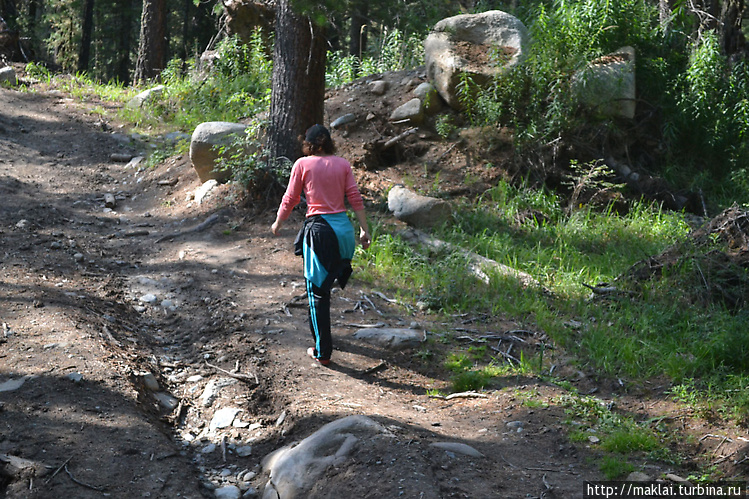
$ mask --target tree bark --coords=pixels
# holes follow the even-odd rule
[[[78,72],[84,72],[88,70],[90,58],[90,51],[92,38],[94,11],[94,4],[95,0],[85,0],[84,7],[84,11],[81,36],[81,44],[79,48],[78,67]]]
[[[301,145],[298,138],[309,127],[318,123],[322,124],[324,116],[325,71],[327,49],[323,28],[314,24],[311,19],[296,14],[292,9],[291,0],[278,0],[276,8],[276,37],[274,49],[270,114],[270,120],[268,128],[268,154],[273,161],[284,157],[293,162],[301,156]]]
[[[144,0],[141,21],[139,48],[134,80],[140,82],[156,78],[166,65],[167,57],[167,5],[166,0]]]
[[[366,49],[367,41],[367,35],[366,31],[368,12],[368,1],[358,1],[353,4],[351,12],[351,21],[349,33],[349,54],[353,56],[357,57],[361,60],[363,53]]]
[[[119,27],[117,52],[116,72],[115,76],[123,85],[129,85],[131,80],[130,75],[131,61],[130,54],[132,43],[131,28],[134,15],[132,11],[132,0],[116,0],[117,15]]]
[[[745,0],[724,0],[721,11],[720,24],[721,28],[720,33],[720,39],[721,47],[724,53],[729,56],[746,50],[746,40],[742,31],[742,18],[746,7]]]

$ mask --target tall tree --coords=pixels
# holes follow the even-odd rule
[[[143,0],[138,55],[134,79],[140,82],[157,77],[166,66],[168,45],[167,30],[167,0]]]
[[[746,51],[747,49],[745,36],[742,31],[742,20],[746,6],[745,0],[724,0],[721,11],[720,22],[720,38],[721,48],[725,54],[730,55]]]
[[[294,8],[291,0],[277,0],[276,9],[275,42],[274,47],[270,115],[268,131],[268,151],[272,159],[286,158],[292,162],[302,155],[298,138],[310,125],[323,122],[324,112],[325,78],[326,54],[327,50],[324,27],[313,20],[311,16],[299,14]]]
[[[116,39],[118,46],[116,53],[114,72],[114,77],[120,82],[125,85],[129,84],[131,80],[130,69],[131,71],[131,55],[132,41],[134,33],[133,26],[134,22],[133,5],[133,0],[115,0],[116,16],[119,32]]]
[[[349,34],[349,54],[356,57],[362,58],[363,53],[366,51],[367,41],[368,8],[369,2],[365,0],[356,0],[352,5],[351,12],[351,16]]]
[[[85,0],[84,5],[83,21],[81,31],[81,38],[79,50],[78,65],[78,72],[84,72],[88,70],[90,58],[90,53],[92,38],[95,0]]]

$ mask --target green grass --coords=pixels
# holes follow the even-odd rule
[[[537,289],[523,287],[512,278],[492,274],[488,285],[469,274],[466,258],[456,253],[434,254],[409,245],[379,226],[376,239],[368,252],[360,252],[356,260],[358,276],[408,301],[419,302],[439,314],[485,314],[507,318],[549,335],[553,343],[573,354],[578,365],[636,384],[655,377],[667,377],[676,385],[686,380],[700,380],[689,385],[694,398],[702,401],[719,400],[728,403],[724,415],[745,420],[749,411],[749,396],[744,395],[749,379],[749,347],[745,339],[746,311],[730,311],[720,304],[703,301],[697,270],[688,241],[689,228],[681,214],[668,212],[644,203],[635,203],[627,214],[586,209],[568,212],[560,208],[553,195],[500,184],[477,201],[457,207],[453,221],[436,230],[439,237],[461,247],[530,274],[552,293],[546,294]],[[686,255],[682,262],[658,278],[638,281],[624,278],[633,265],[674,245],[681,245]],[[491,358],[490,354],[481,362],[476,354],[454,344],[455,358],[446,366],[460,375],[460,386],[487,386],[478,372]],[[514,368],[541,375],[549,365],[548,360],[533,354]],[[608,283],[622,292],[606,297],[592,298],[590,289],[584,286]],[[519,215],[531,212],[543,214],[540,224],[527,217],[519,223]]]

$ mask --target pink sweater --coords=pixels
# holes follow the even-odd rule
[[[292,169],[288,186],[278,210],[278,220],[286,220],[295,206],[299,203],[303,191],[307,202],[307,217],[320,214],[333,214],[347,211],[343,199],[347,199],[353,210],[357,211],[364,208],[363,201],[354,178],[350,163],[344,157],[332,156],[306,156],[297,160]]]

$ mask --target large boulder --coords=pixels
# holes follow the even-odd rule
[[[398,219],[418,228],[430,227],[446,220],[452,214],[452,208],[448,202],[435,198],[420,195],[402,186],[399,185],[392,188],[388,195],[388,207]]]
[[[231,172],[223,170],[216,170],[215,167],[221,155],[222,147],[230,146],[237,136],[243,135],[247,127],[242,124],[227,122],[206,122],[197,126],[192,134],[190,146],[190,159],[201,181],[215,180],[222,183],[230,179]],[[230,148],[223,154],[232,154],[236,152]]]
[[[613,53],[606,55],[595,60],[573,78],[573,88],[581,103],[591,110],[594,115],[604,118],[619,117],[633,119],[635,115],[636,94],[635,73],[635,51],[633,47],[625,46]]]
[[[17,85],[18,82],[16,74],[13,68],[9,66],[0,68],[0,84],[5,83],[9,84],[9,85],[13,86]]]
[[[528,38],[527,29],[520,20],[504,12],[495,10],[477,14],[465,14],[444,19],[438,22],[426,39],[424,45],[427,76],[444,100],[454,109],[462,109],[457,93],[458,86],[465,73],[475,84],[483,85],[499,74],[519,64],[525,56],[525,49]]]
[[[267,456],[262,463],[264,469],[271,474],[262,499],[275,498],[293,499],[308,497],[308,493],[330,467],[340,466],[356,451],[357,445],[361,440],[369,440],[388,431],[384,427],[365,416],[356,415],[346,417],[328,424],[296,445],[284,447]]]
[[[161,96],[166,88],[165,85],[158,85],[154,87],[143,91],[138,94],[129,100],[127,104],[126,104],[128,108],[136,109],[144,106],[145,104],[154,100]]]

